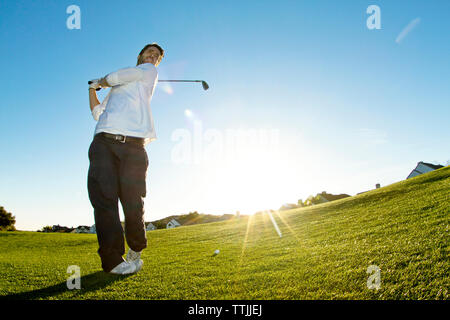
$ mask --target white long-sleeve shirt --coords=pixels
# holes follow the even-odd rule
[[[105,132],[113,134],[145,138],[145,144],[146,144],[156,139],[156,135],[150,105],[151,99],[158,80],[158,75],[156,67],[150,63],[146,63],[130,68],[125,68],[111,73],[106,76],[107,83],[112,87],[103,102],[93,108],[92,114],[97,123],[94,135],[101,132]]]

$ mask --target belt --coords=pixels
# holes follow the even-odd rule
[[[129,142],[136,143],[140,145],[144,145],[144,143],[145,139],[143,138],[134,137],[121,135],[106,133],[107,132],[102,132],[96,135],[101,135],[101,136],[111,140],[118,141],[122,143]]]

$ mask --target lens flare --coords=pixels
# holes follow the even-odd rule
[[[163,87],[162,85],[162,90],[166,93],[170,95],[171,95],[175,92],[174,91],[170,84],[166,83],[165,83]]]
[[[242,264],[245,251],[248,239],[248,236],[250,232],[251,226],[252,228],[252,223],[254,219],[254,215],[250,215],[248,218],[246,232],[245,236],[243,241],[241,254],[240,257],[238,266],[240,267]]]
[[[266,211],[266,212],[269,216],[274,227],[280,238],[282,237],[281,231],[280,230],[274,218],[273,217],[271,212],[270,211]]]

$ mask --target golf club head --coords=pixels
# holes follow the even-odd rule
[[[208,84],[204,81],[202,81],[202,85],[204,90],[208,90],[209,88]]]
[[[96,91],[102,90],[101,89],[101,88],[97,88]],[[92,82],[93,81],[88,81],[88,84],[91,84]]]

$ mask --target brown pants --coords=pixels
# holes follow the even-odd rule
[[[94,210],[96,229],[99,246],[98,254],[100,255],[103,271],[108,272],[124,260],[122,256],[125,252],[123,229],[120,220],[118,205],[118,199],[120,199],[125,217],[125,235],[128,246],[137,253],[147,247],[147,243],[144,216],[144,200],[146,193],[146,174],[148,166],[148,157],[144,146],[133,142],[122,143],[108,139],[97,134],[94,138],[89,149],[89,157],[90,163],[88,175],[88,187],[89,197]]]

